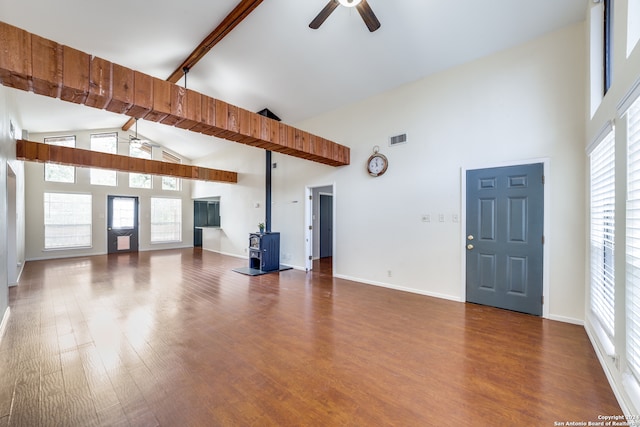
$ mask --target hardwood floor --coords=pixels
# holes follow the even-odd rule
[[[502,425],[553,426],[555,421],[598,421],[598,415],[622,414],[582,327],[491,308],[442,300],[336,279],[316,268],[310,273],[292,270],[250,278],[230,270],[245,265],[247,261],[195,249],[189,249],[31,262],[27,263],[18,287],[10,289],[11,314],[0,348],[0,426],[58,425],[63,426],[119,425],[128,426],[379,426],[498,426]]]

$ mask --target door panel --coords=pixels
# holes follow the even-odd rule
[[[480,254],[478,258],[479,268],[479,286],[485,289],[492,290],[496,288],[496,278],[497,274],[496,269],[496,256],[489,254]]]
[[[544,197],[542,164],[525,165],[467,171],[467,234],[466,289],[467,301],[538,315],[542,315],[543,231]]]
[[[526,226],[528,222],[526,217],[527,213],[527,198],[508,198],[508,242],[527,242],[527,228]]]
[[[333,196],[330,195],[320,194],[319,201],[320,199],[320,216],[319,220],[320,232],[320,258],[328,257],[332,256],[332,237],[333,215]]]
[[[487,241],[488,240],[495,240],[496,236],[496,199],[485,199],[480,201],[480,222],[479,220],[480,228],[479,235],[480,239]]]
[[[107,235],[108,253],[133,252],[138,252],[138,197],[108,196],[107,223]]]

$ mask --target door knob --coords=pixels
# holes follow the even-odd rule
[[[471,244],[468,244],[467,247],[468,250],[471,250],[475,247]]]
[[[467,239],[471,241],[472,240],[474,239],[474,236],[470,234],[470,235],[467,236]]]

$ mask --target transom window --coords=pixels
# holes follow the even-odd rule
[[[52,182],[75,183],[75,166],[70,166],[47,163],[44,165],[45,181]],[[46,144],[75,148],[76,140],[75,136],[63,136],[59,137],[49,137],[43,139]]]
[[[612,72],[613,45],[612,41],[613,15],[613,4],[612,0],[603,0],[604,8],[604,29],[603,27],[604,35],[604,50],[603,54],[604,62],[603,66],[604,70],[604,93],[606,94],[611,86]]]
[[[132,188],[137,188],[152,189],[152,174],[129,173],[129,186]],[[152,157],[151,147],[147,145],[141,144],[130,144],[129,149],[129,153],[130,157],[133,157],[145,159],[151,159]]]
[[[117,133],[103,133],[101,134],[92,134],[90,138],[91,150],[106,153],[117,154]],[[90,173],[90,181],[92,185],[117,186],[117,172],[112,170],[100,169],[91,168]]]
[[[162,189],[172,191],[180,191],[181,181],[178,177],[166,176],[162,176]],[[163,156],[162,161],[170,163],[175,163],[180,164],[181,160],[180,158],[163,150],[162,155]]]

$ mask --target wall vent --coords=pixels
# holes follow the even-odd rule
[[[397,135],[389,137],[389,146],[394,146],[402,144],[407,143],[408,139],[407,138],[407,133]]]

